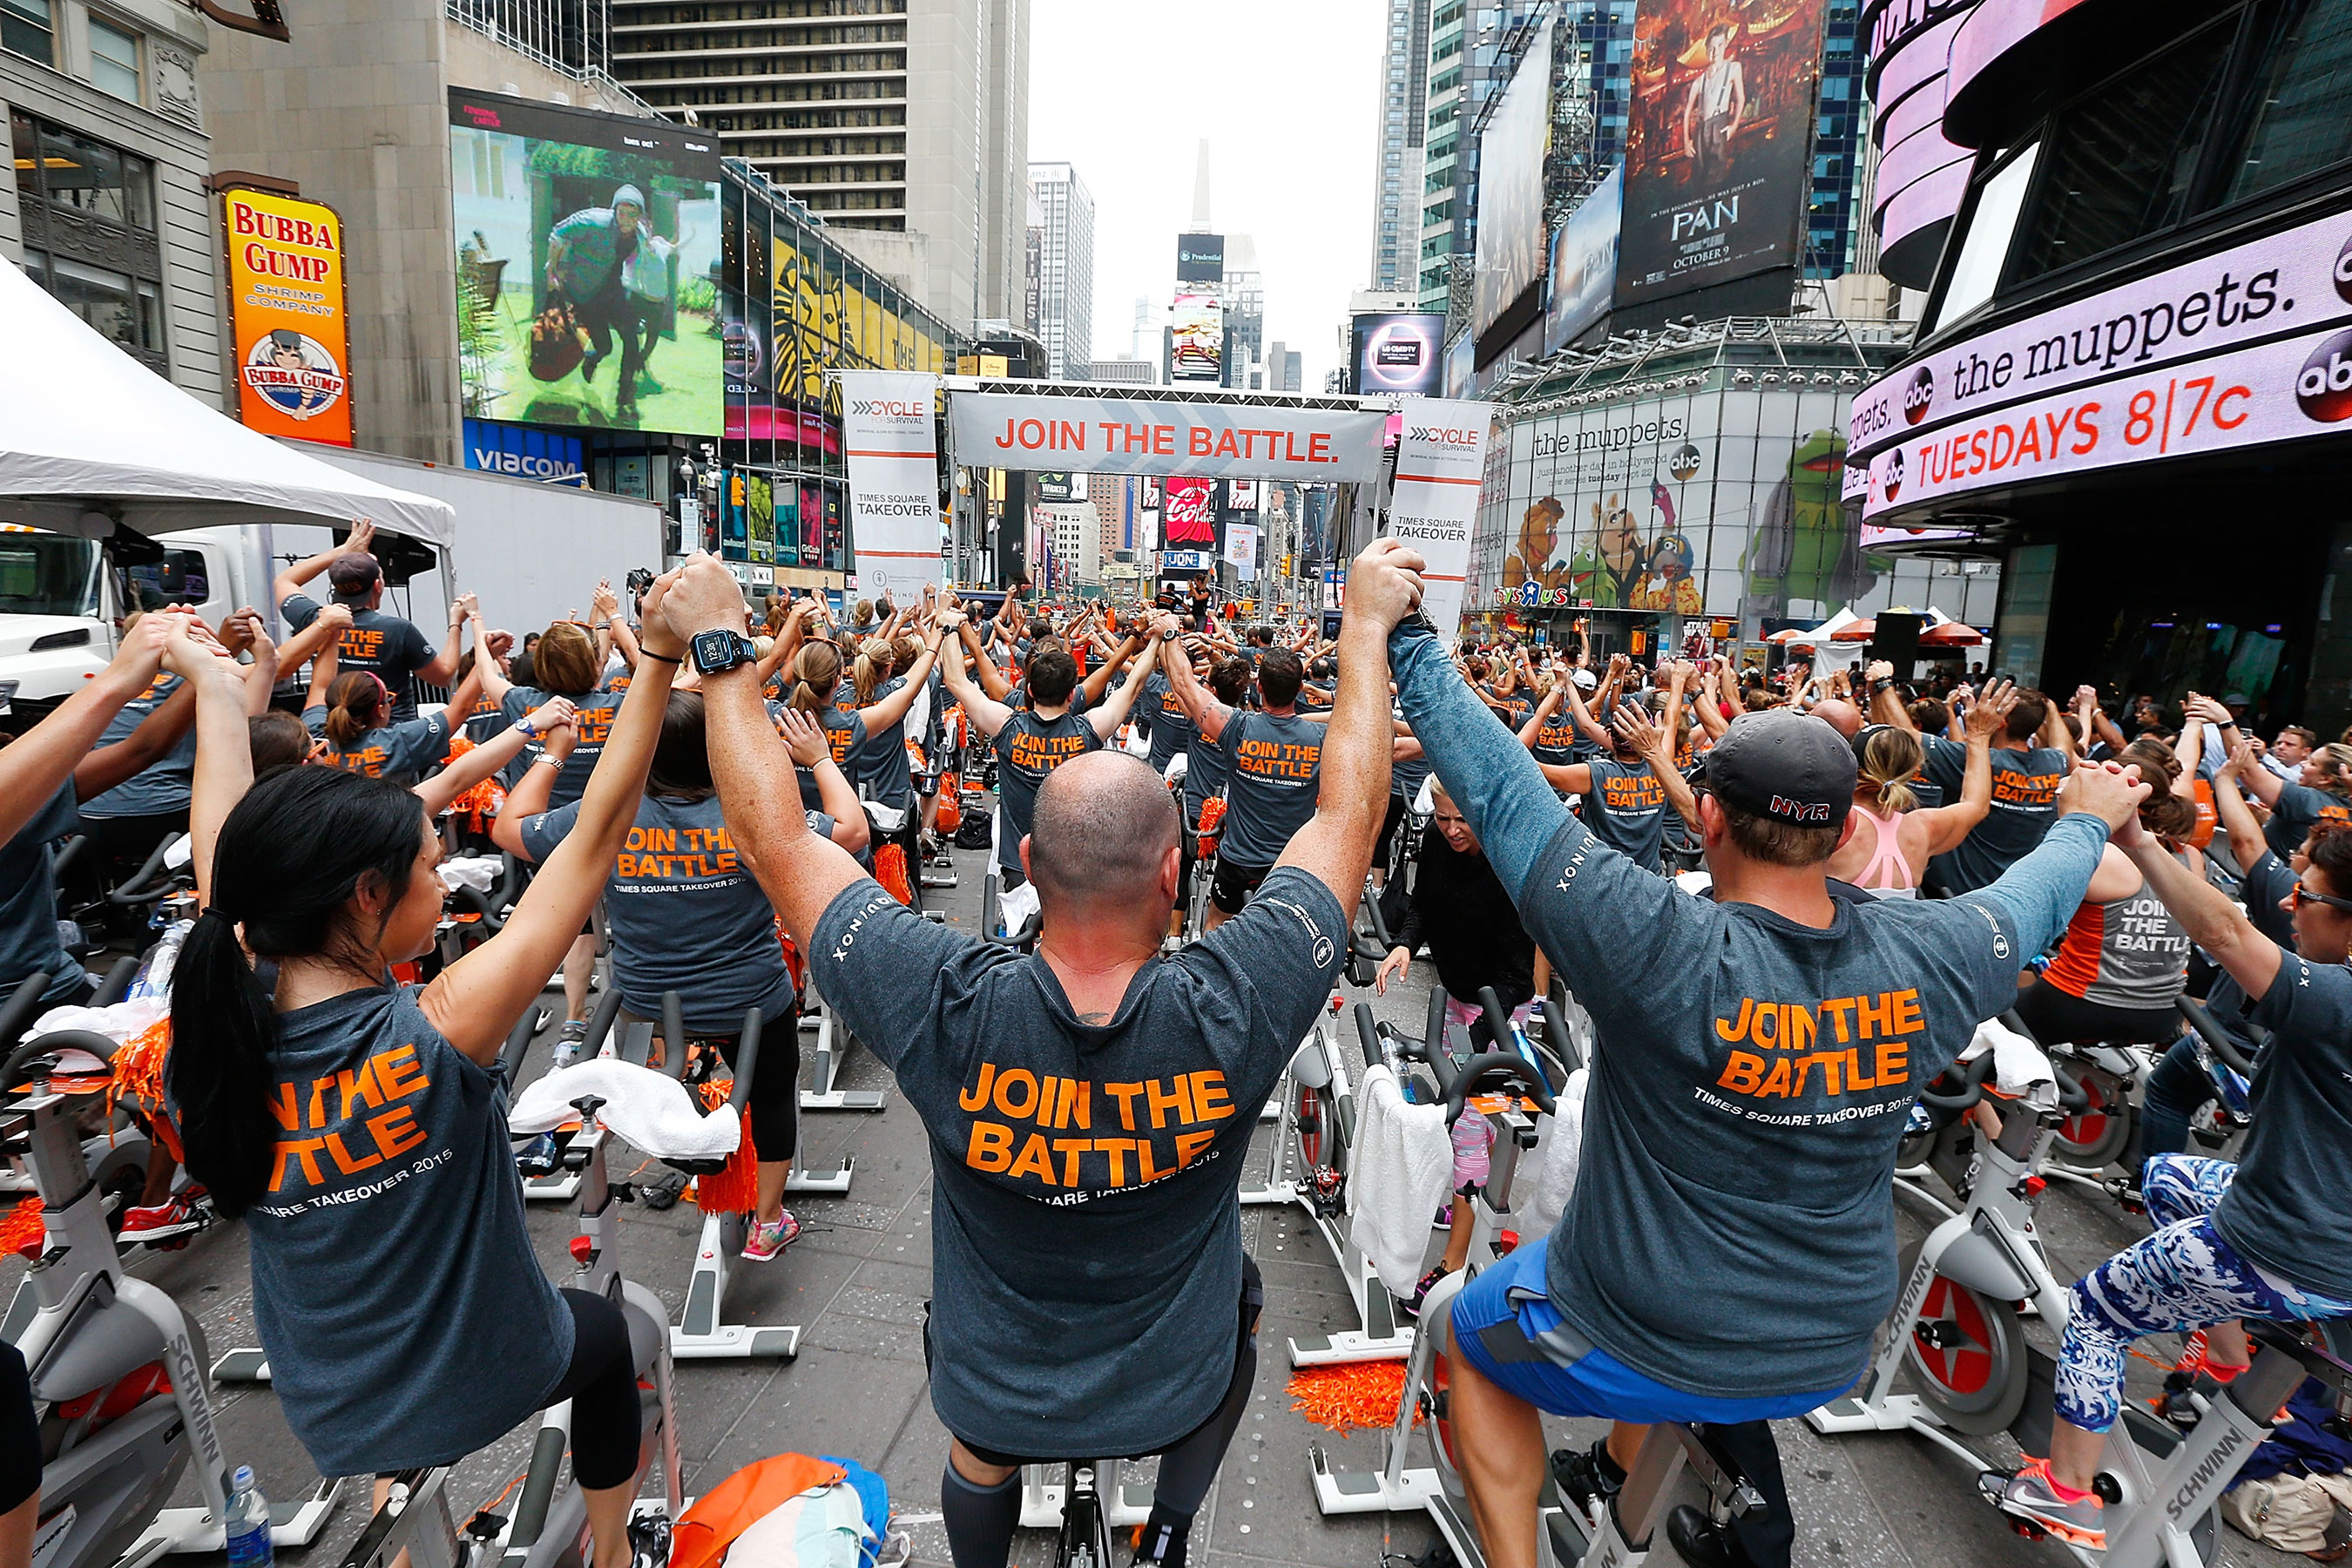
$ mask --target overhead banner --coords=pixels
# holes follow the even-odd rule
[[[354,442],[350,396],[343,227],[333,209],[314,201],[234,187],[223,195],[229,298],[238,384],[237,416],[249,429],[350,447]]]
[[[1265,478],[1328,481],[1370,481],[1381,474],[1386,414],[1379,410],[1315,408],[961,392],[949,398],[953,456],[963,466],[1031,471]]]
[[[1482,402],[1405,399],[1396,474],[1386,531],[1421,553],[1425,560],[1423,612],[1444,637],[1453,637],[1461,618],[1473,526],[1476,519],[1494,412],[1493,405]]]
[[[898,604],[917,602],[923,587],[940,585],[942,566],[934,416],[937,377],[918,372],[839,372],[852,527],[860,593],[870,597],[888,589]]]

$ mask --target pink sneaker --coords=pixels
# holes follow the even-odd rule
[[[772,1222],[753,1221],[740,1255],[746,1260],[765,1262],[775,1258],[801,1235],[801,1226],[789,1210],[781,1212],[779,1218]]]

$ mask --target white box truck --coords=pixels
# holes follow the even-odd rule
[[[104,667],[114,652],[117,626],[131,609],[149,604],[192,603],[214,624],[243,605],[268,611],[274,635],[285,632],[270,601],[272,579],[286,565],[327,549],[339,530],[281,523],[209,528],[104,542],[21,528],[0,528],[0,700],[11,704],[6,727],[21,731]],[[658,506],[646,502],[503,476],[302,443],[289,443],[350,472],[451,503],[457,514],[452,560],[396,535],[379,551],[389,558],[384,609],[414,620],[436,647],[446,631],[447,605],[460,588],[478,594],[488,624],[520,634],[588,609],[594,584],[608,578],[619,591],[632,568],[663,569],[663,521]]]

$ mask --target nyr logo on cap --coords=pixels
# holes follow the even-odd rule
[[[1825,803],[1795,801],[1775,794],[1767,806],[1768,814],[1799,824],[1825,824],[1831,819],[1831,807]]]
[[[1935,393],[1934,378],[1929,365],[1921,364],[1904,392],[1903,404],[1904,416],[1907,424],[1916,426],[1926,417],[1933,403]]]

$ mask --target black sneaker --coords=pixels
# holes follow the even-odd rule
[[[1563,1495],[1590,1518],[1597,1505],[1604,1505],[1613,1500],[1624,1482],[1625,1475],[1606,1454],[1605,1438],[1596,1438],[1588,1449],[1565,1448],[1552,1452],[1551,1466],[1554,1479]]]
[[[1747,1568],[1749,1560],[1727,1525],[1719,1524],[1694,1506],[1684,1504],[1670,1510],[1665,1529],[1673,1546],[1689,1568]]]
[[[632,1520],[627,1527],[631,1549],[631,1568],[667,1568],[672,1551],[673,1527],[670,1521],[658,1515],[648,1515]]]

